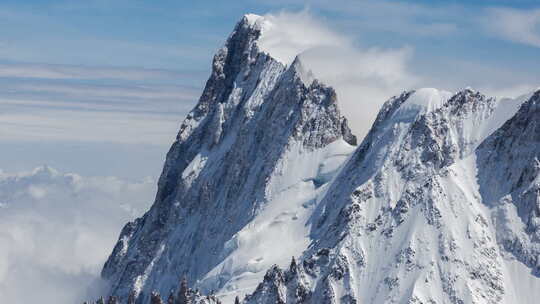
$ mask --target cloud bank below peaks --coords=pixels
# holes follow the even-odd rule
[[[155,182],[149,179],[135,182],[131,182],[112,177],[85,177],[75,174],[63,174],[45,165],[27,173],[7,174],[0,172],[0,303],[77,303],[94,298],[102,283],[99,279],[99,272],[116,239],[123,224],[141,214],[149,207],[155,192]]]
[[[260,49],[268,53],[273,57],[285,64],[290,64],[297,55],[306,68],[312,71],[315,77],[336,90],[343,114],[347,117],[354,133],[361,138],[367,133],[382,103],[391,96],[417,85],[419,78],[410,71],[409,62],[413,50],[408,47],[394,49],[364,48],[356,44],[354,39],[338,32],[319,18],[315,17],[305,10],[296,13],[286,12],[265,15],[254,21],[261,27],[262,35],[258,42]]]

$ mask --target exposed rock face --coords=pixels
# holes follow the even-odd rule
[[[370,132],[353,153],[355,139],[337,108],[335,91],[313,78],[298,59],[287,67],[260,50],[256,42],[266,29],[252,15],[242,20],[214,59],[212,74],[198,104],[185,120],[167,156],[154,206],[143,217],[125,226],[119,240],[102,273],[112,284],[110,293],[124,300],[130,295],[140,303],[146,303],[155,289],[160,295],[176,294],[178,278],[185,276],[193,289],[178,292],[196,303],[238,302],[249,303],[535,303],[540,296],[540,92],[514,100],[490,98],[468,88],[455,94],[434,89],[418,89],[392,98],[383,105]]]
[[[176,140],[169,151],[159,183],[159,188],[154,205],[143,217],[125,226],[115,247],[102,272],[102,276],[112,282],[111,293],[123,299],[134,289],[138,298],[146,300],[153,289],[165,294],[176,285],[178,278],[185,275],[191,286],[202,279],[235,250],[229,245],[234,236],[257,216],[275,196],[294,184],[311,178],[310,185],[316,183],[317,160],[307,172],[289,172],[294,169],[293,162],[308,160],[325,149],[332,155],[330,144],[348,147],[356,142],[344,117],[339,114],[334,90],[314,80],[306,80],[300,61],[296,60],[291,66],[286,67],[258,49],[256,42],[262,31],[258,25],[245,18],[237,26],[225,45],[214,58],[212,72],[199,102],[183,123]],[[204,291],[221,288],[229,279],[222,276],[205,281]],[[321,162],[326,158],[317,156]]]

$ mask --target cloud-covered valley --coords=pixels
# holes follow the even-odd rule
[[[98,278],[102,266],[113,245],[123,224],[141,214],[148,208],[152,201],[155,190],[155,181],[150,179],[131,182],[112,177],[85,177],[70,173],[61,173],[50,167],[44,166],[29,172],[12,174],[0,173],[0,303],[79,303],[96,295],[102,284]]]

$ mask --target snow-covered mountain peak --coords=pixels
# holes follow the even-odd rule
[[[469,87],[454,93],[433,88],[421,88],[410,92],[410,94],[400,105],[397,115],[408,117],[414,120],[422,115],[429,114],[443,107],[453,107],[454,111],[469,103],[480,102],[486,98],[485,96]]]
[[[185,275],[189,284],[208,292],[215,290],[226,296],[230,290],[245,289],[248,293],[263,276],[265,270],[273,264],[288,263],[291,256],[300,254],[305,247],[310,215],[314,209],[314,205],[354,148],[356,140],[339,110],[335,90],[313,79],[308,79],[309,74],[301,65],[299,60],[287,67],[259,49],[257,43],[262,31],[258,24],[262,19],[249,16],[239,22],[225,44],[214,57],[213,68],[199,102],[186,118],[168,154],[158,185],[158,192],[152,208],[142,217],[126,225],[113,252],[104,267],[102,276],[111,281],[111,293],[125,299],[131,292],[142,301],[146,301],[154,288],[164,294],[177,286],[179,278]],[[278,241],[288,247],[284,251],[272,251],[273,244]]]
[[[263,16],[255,14],[245,14],[241,20],[237,24],[229,40],[236,34],[240,33],[243,35],[252,36],[250,43],[257,47],[257,51],[264,53],[283,64],[286,65],[292,63],[283,56],[277,42],[278,42],[283,31],[283,25],[280,25],[278,20],[274,17],[270,15],[268,16]]]
[[[250,26],[254,26],[256,25],[258,21],[265,17],[263,17],[259,15],[251,13],[250,13],[243,15],[243,20],[249,24]]]
[[[275,58],[265,47],[279,45],[282,28],[271,16],[246,15],[237,25],[225,44],[214,57],[212,71],[199,102],[186,118],[167,156],[153,206],[144,216],[125,226],[113,251],[103,269],[102,276],[111,282],[110,293],[124,300],[130,295],[145,304],[154,289],[164,295],[178,288],[179,278],[186,277],[179,289],[185,291],[186,283],[206,294],[214,294],[227,304],[248,293],[242,303],[264,304],[277,303],[480,303],[512,303],[510,298],[524,293],[521,284],[539,290],[540,222],[540,91],[515,99],[490,98],[468,87],[454,94],[431,88],[403,92],[384,103],[370,131],[357,148],[345,118],[340,113],[335,91],[315,79],[298,57],[290,64]],[[184,292],[197,304],[217,303],[216,297],[203,298],[197,291]]]
[[[413,120],[420,116],[438,109],[444,105],[452,95],[452,93],[432,88],[422,88],[412,92],[399,107],[399,109],[396,115],[400,120],[409,118]]]
[[[402,106],[401,108],[408,107],[417,107],[422,108],[421,114],[431,112],[439,108],[451,97],[451,93],[446,91],[442,91],[434,88],[422,88],[415,91],[407,100]]]

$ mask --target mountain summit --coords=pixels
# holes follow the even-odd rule
[[[214,57],[212,71],[199,102],[186,118],[167,156],[153,206],[144,216],[125,226],[113,251],[102,271],[102,276],[110,282],[110,295],[140,303],[159,300],[159,295],[179,294],[179,298],[196,303],[399,303],[535,303],[540,296],[540,91],[515,99],[491,98],[471,89],[452,93],[428,88],[405,92],[388,100],[382,107],[369,133],[358,146],[338,108],[336,92],[316,79],[298,58],[286,66],[257,45],[259,40],[271,27],[263,17],[247,14],[237,25],[225,44]]]
[[[223,48],[218,51],[213,60],[212,71],[198,104],[187,116],[168,154],[158,185],[158,192],[152,208],[142,217],[124,227],[118,242],[103,269],[102,276],[111,282],[110,293],[124,300],[132,292],[145,303],[154,289],[165,295],[177,287],[178,279],[185,276],[189,285],[196,287],[207,293],[213,291],[234,292],[240,288],[248,292],[262,279],[266,270],[274,264],[288,263],[292,255],[299,256],[308,244],[306,223],[316,203],[316,199],[352,150],[356,140],[339,111],[335,91],[311,78],[298,59],[287,67],[259,49],[257,42],[262,33],[258,18],[248,14],[237,25]]]

